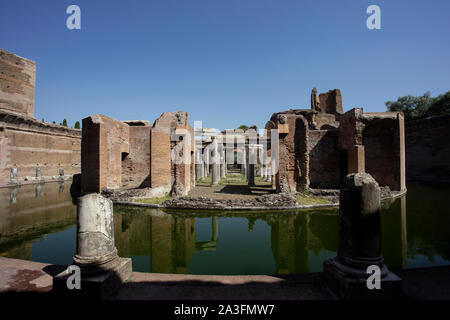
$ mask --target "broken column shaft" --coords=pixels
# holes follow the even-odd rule
[[[340,193],[339,224],[339,237],[338,252],[335,258],[325,261],[324,266],[324,274],[332,289],[341,297],[345,299],[397,298],[401,290],[401,279],[387,269],[381,251],[381,214],[380,189],[377,182],[367,173],[348,174],[344,179]],[[380,273],[381,289],[370,289],[367,284],[367,280],[371,274],[368,270],[375,267]]]

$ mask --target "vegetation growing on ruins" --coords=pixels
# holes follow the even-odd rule
[[[74,127],[76,129],[80,129],[80,122],[78,121],[76,121]]]
[[[306,191],[302,192],[297,193],[296,198],[297,198],[297,202],[302,205],[314,205],[325,204],[329,204],[332,202],[328,199],[323,197],[317,196],[315,196],[311,194]]]
[[[135,199],[135,202],[149,204],[159,204],[167,200],[171,199],[171,195],[169,194],[162,197],[146,198]]]
[[[395,101],[388,101],[385,103],[388,111],[399,111],[404,113],[406,120],[412,120],[419,119],[431,116],[435,116],[439,115],[450,114],[450,91],[446,92],[446,93],[433,98],[431,97],[429,92],[427,92],[422,96],[413,96],[411,95],[400,97]]]

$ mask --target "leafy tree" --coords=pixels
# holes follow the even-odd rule
[[[53,120],[52,124],[56,124],[55,120],[54,122]]]
[[[67,127],[68,127],[67,123],[67,119],[64,118],[62,124],[60,125]]]
[[[237,128],[243,130],[244,131],[248,130],[248,126],[246,125],[241,125]]]
[[[433,99],[433,103],[432,104],[429,108],[427,114],[429,116],[446,114],[450,114],[450,91],[448,91],[448,92]]]
[[[427,92],[422,96],[416,97],[411,95],[400,97],[395,102],[389,101],[385,103],[387,107],[388,111],[396,112],[403,112],[407,120],[416,119],[424,116],[428,110],[429,106],[431,105],[432,99],[429,92]]]
[[[429,92],[427,92],[422,96],[415,97],[411,95],[400,97],[395,101],[388,101],[385,103],[388,111],[393,111],[403,112],[406,120],[411,120],[418,119],[434,115],[450,114],[450,90],[444,94],[434,98],[431,97]]]
[[[80,129],[80,123],[81,122],[77,121],[76,120],[74,128],[79,129]]]

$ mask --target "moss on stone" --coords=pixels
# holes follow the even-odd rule
[[[169,194],[162,197],[144,198],[135,199],[134,201],[139,203],[154,204],[159,204],[163,202],[172,198],[170,194]]]

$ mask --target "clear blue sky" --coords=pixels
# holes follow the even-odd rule
[[[361,105],[365,111],[385,111],[384,102],[406,94],[420,95],[429,90],[433,96],[450,90],[450,1],[372,0],[319,1],[293,0],[288,1],[242,0],[153,0],[147,1],[51,0],[40,1],[0,0],[0,47],[37,62],[35,118],[60,122],[66,117],[72,127],[75,121],[98,112],[121,120],[142,119],[153,121],[164,111],[188,110],[191,124],[196,120],[202,120],[205,127],[234,128],[242,124],[264,126],[272,113],[291,108],[309,108],[310,92],[315,85],[320,93],[335,88],[341,88],[345,111]],[[81,30],[67,30],[66,25],[66,7],[75,3],[81,7]],[[381,30],[367,30],[366,25],[366,9],[371,3],[381,7]]]

